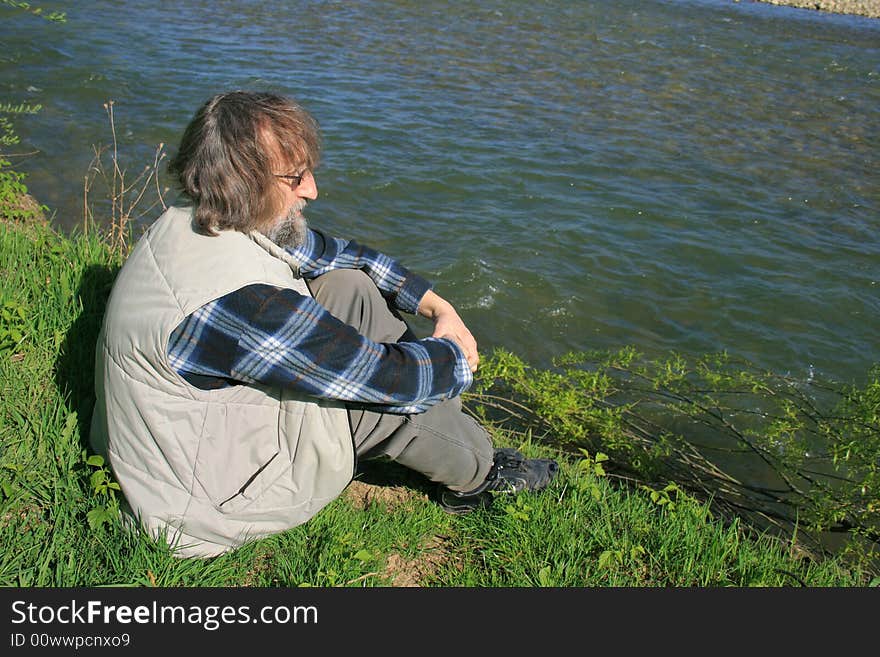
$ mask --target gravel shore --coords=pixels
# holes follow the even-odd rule
[[[834,13],[860,15],[875,18],[880,18],[880,0],[759,0],[770,4],[790,6]]]

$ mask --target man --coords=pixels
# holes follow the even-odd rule
[[[494,449],[485,430],[461,410],[459,395],[470,385],[479,360],[476,342],[452,305],[431,290],[429,284],[391,259],[355,242],[331,238],[308,227],[301,211],[317,196],[318,128],[312,117],[293,101],[273,94],[236,91],[213,96],[195,114],[169,167],[193,207],[170,207],[142,236],[121,269],[109,299],[96,356],[96,403],[91,439],[96,452],[106,454],[129,505],[147,531],[166,538],[180,556],[212,556],[303,523],[340,494],[354,476],[356,460],[386,456],[439,484],[438,502],[448,511],[458,514],[489,503],[493,491],[541,490],[553,479],[557,463],[547,459],[526,459],[514,449]],[[419,313],[434,321],[433,336],[418,340],[398,312]]]

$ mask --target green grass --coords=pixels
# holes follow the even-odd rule
[[[561,473],[544,493],[497,498],[490,509],[463,516],[445,515],[430,498],[428,481],[394,464],[381,462],[366,467],[358,478],[373,483],[354,485],[307,524],[212,559],[177,559],[165,547],[116,521],[89,523],[89,513],[108,505],[111,494],[97,489],[99,466],[88,463],[87,432],[93,397],[93,351],[105,301],[121,259],[98,234],[62,236],[43,224],[0,223],[0,450],[0,541],[0,585],[8,587],[141,586],[270,586],[590,587],[865,586],[872,576],[834,559],[810,559],[794,545],[713,515],[710,506],[675,490],[666,498],[605,475],[592,459],[562,452],[518,434],[494,430],[498,444],[515,446],[532,456],[552,456],[560,460]]]

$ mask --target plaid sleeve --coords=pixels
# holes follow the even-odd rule
[[[440,401],[459,395],[471,385],[473,377],[462,350],[450,340],[433,338],[401,343],[376,343],[359,334],[354,328],[336,319],[313,299],[291,290],[259,284],[248,286],[207,304],[185,319],[173,333],[169,342],[170,364],[192,384],[202,388],[220,387],[243,382],[285,387],[312,397],[369,406],[373,410],[402,414],[419,414]]]
[[[372,249],[352,241],[328,237],[319,231],[309,229],[305,243],[299,247],[286,249],[298,264],[303,278],[312,279],[333,269],[359,269],[368,274],[377,287],[398,309],[413,314],[417,312],[418,305],[425,293],[431,286],[427,280],[410,271],[391,258]]]

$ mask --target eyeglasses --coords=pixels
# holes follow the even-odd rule
[[[273,174],[278,178],[284,179],[290,184],[291,188],[295,189],[300,186],[303,179],[308,173],[309,169],[305,169],[299,174]]]

